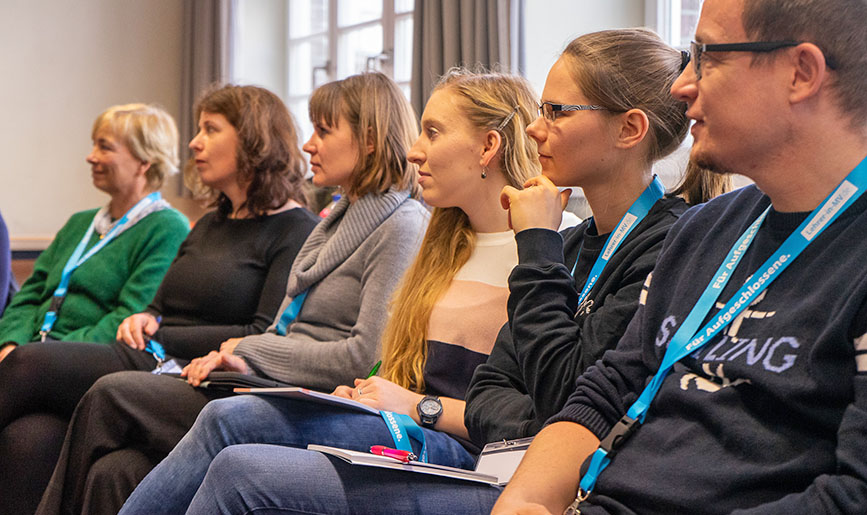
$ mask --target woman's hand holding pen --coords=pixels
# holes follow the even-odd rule
[[[159,329],[160,323],[158,319],[149,313],[144,312],[133,314],[122,321],[117,330],[116,339],[123,342],[132,348],[139,350],[144,350],[150,337]]]
[[[346,385],[338,386],[332,394],[357,401],[377,409],[409,415],[417,418],[416,406],[424,396],[415,393],[381,377],[376,376],[365,379],[358,378],[354,382],[355,388]]]
[[[526,181],[522,191],[508,185],[503,188],[500,198],[503,209],[509,210],[509,224],[515,233],[532,228],[543,228],[558,231],[562,217],[562,212],[565,208],[571,193],[571,189],[565,189],[561,192],[547,177],[537,176]]]
[[[237,372],[249,375],[250,371],[244,359],[229,352],[220,350],[220,352],[212,351],[204,357],[193,359],[182,371],[180,375],[186,378],[188,383],[194,386],[198,386],[214,370],[223,370]]]

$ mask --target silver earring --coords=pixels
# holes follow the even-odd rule
[[[488,170],[486,166],[483,166],[483,170],[481,174],[481,178],[484,179],[486,179]]]

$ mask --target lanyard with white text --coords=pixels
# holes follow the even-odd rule
[[[391,433],[396,448],[403,451],[414,453],[409,438],[416,439],[421,445],[421,449],[418,460],[422,462],[427,462],[425,434],[410,416],[403,414],[399,414],[388,411],[379,411],[387,427]]]
[[[309,290],[308,289],[295,296],[289,306],[287,306],[281,315],[276,328],[276,333],[284,337],[287,333],[288,326],[296,319],[300,312]]]
[[[664,196],[665,189],[658,177],[654,176],[653,180],[637,200],[632,204],[615,229],[610,234],[606,241],[603,251],[597,258],[580,293],[578,302],[579,306],[587,297],[610,259],[622,243],[631,232],[646,216],[654,204]],[[580,249],[572,270],[572,275],[574,276],[580,255]]]
[[[643,421],[651,402],[661,386],[664,379],[676,362],[706,344],[729,324],[789,266],[813,240],[853,203],[860,197],[867,187],[867,158],[865,158],[799,226],[757,270],[710,321],[698,331],[695,331],[712,307],[731,277],[752,242],[770,207],[753,223],[734,245],[713,278],[668,345],[659,369],[639,397],[622,418],[617,422],[592,456],[587,470],[582,477],[578,494],[578,500],[584,500],[592,490],[599,474],[609,463],[616,452]]]
[[[95,216],[86,232],[65,265],[63,269],[59,285],[54,292],[48,311],[45,315],[43,323],[40,330],[41,340],[44,341],[56,322],[61,305],[66,295],[72,273],[82,264],[108,244],[128,222],[144,209],[161,199],[160,192],[154,192],[139,201],[118,220],[104,237],[86,253],[83,252],[94,233],[97,215]]]

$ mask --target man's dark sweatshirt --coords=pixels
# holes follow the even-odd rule
[[[724,331],[673,367],[649,408],[645,420],[600,475],[588,502],[580,506],[581,513],[669,513],[770,514],[865,513],[867,502],[867,218],[867,196],[863,196],[819,235]],[[553,419],[581,423],[599,438],[622,416],[657,369],[670,340],[711,280],[739,235],[769,206],[769,198],[752,185],[687,212],[669,233],[638,312],[617,347],[584,373],[563,411]],[[771,210],[706,320],[720,309],[762,264],[808,215],[804,213],[784,213]]]
[[[666,234],[687,206],[681,198],[663,198],[657,202],[623,242],[611,259],[582,305],[578,306],[579,293],[605,244],[609,234],[599,235],[590,220],[560,233],[543,229],[523,230],[516,235],[519,259],[509,278],[510,295],[507,306],[509,321],[500,332],[487,362],[476,369],[467,396],[465,422],[473,442],[479,445],[498,440],[518,438],[535,435],[547,419],[561,409],[574,389],[576,379],[607,350],[616,345],[637,308],[642,285],[653,268]],[[577,259],[574,278],[571,273]]]

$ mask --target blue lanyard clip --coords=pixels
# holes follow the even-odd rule
[[[65,295],[57,295],[55,294],[52,298],[49,307],[49,311],[57,313],[59,312],[62,304],[65,299]]]
[[[638,428],[637,420],[632,418],[625,414],[611,429],[607,435],[601,443],[599,447],[605,450],[608,457],[612,458]]]

